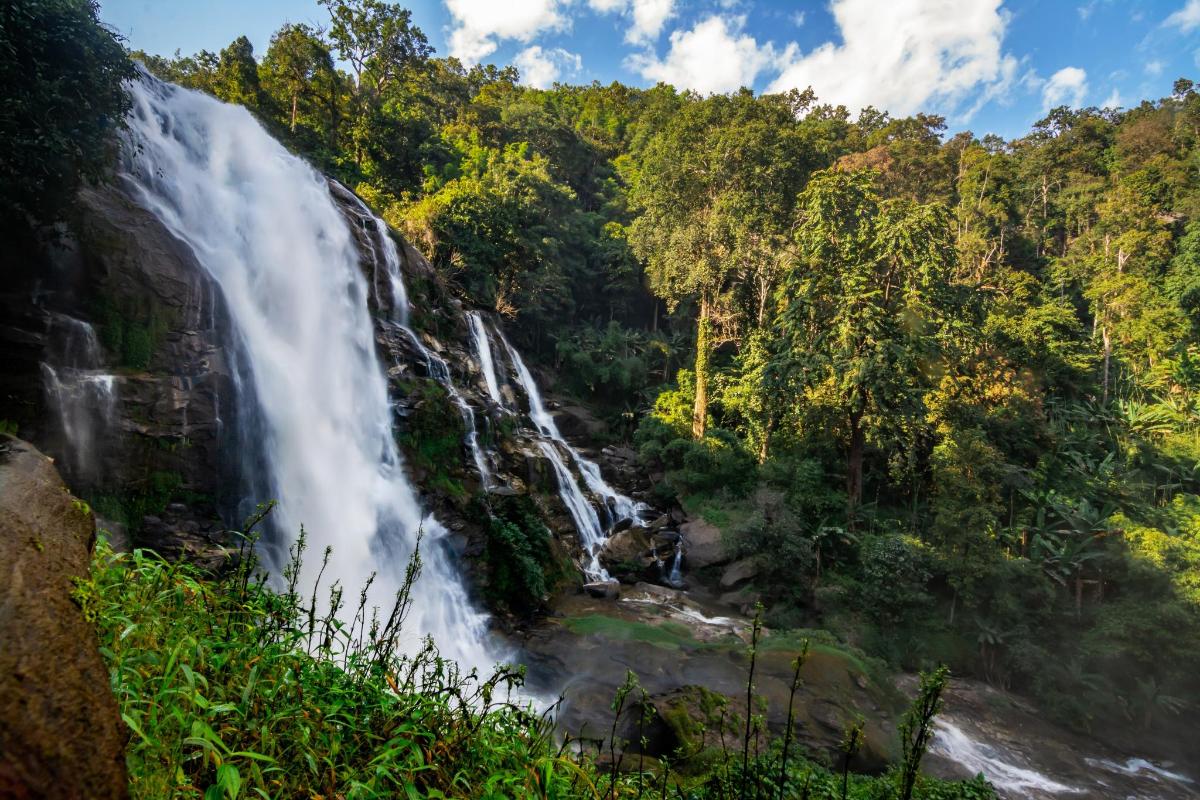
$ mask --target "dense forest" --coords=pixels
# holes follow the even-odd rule
[[[287,145],[350,186],[417,245],[466,303],[504,314],[522,345],[559,378],[555,391],[591,403],[638,452],[664,508],[674,503],[719,525],[737,553],[757,559],[767,626],[828,629],[898,668],[949,667],[1034,697],[1054,715],[1084,729],[1118,722],[1151,732],[1172,728],[1200,697],[1200,105],[1192,80],[1175,80],[1170,96],[1126,110],[1056,107],[1018,140],[948,132],[944,118],[828,105],[811,92],[701,96],[665,85],[524,87],[515,68],[471,67],[436,55],[406,9],[375,0],[322,0],[326,26],[283,25],[259,53],[244,36],[217,53],[131,54],[154,74],[250,109]],[[38,154],[13,148],[2,167],[20,173]]]

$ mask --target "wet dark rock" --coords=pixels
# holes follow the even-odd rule
[[[662,514],[649,523],[645,527],[651,531],[658,531],[668,527],[672,524],[670,516],[666,514]]]
[[[236,499],[237,469],[222,454],[237,427],[233,376],[230,364],[227,316],[219,289],[197,262],[186,246],[114,183],[82,190],[75,215],[57,240],[31,249],[0,291],[0,316],[9,323],[0,329],[0,417],[17,421],[23,434],[55,460],[69,487],[88,498],[103,497],[122,503],[137,496],[158,493],[162,485],[206,499],[205,515]],[[113,382],[111,415],[93,408],[88,448],[68,441],[41,363],[61,376],[69,368],[84,368]],[[86,365],[79,361],[78,344],[68,344],[90,327],[93,332]],[[133,331],[143,347],[136,352],[115,352]]]
[[[729,713],[744,713],[748,658],[745,650],[749,619],[720,617],[718,611],[697,606],[685,593],[645,583],[625,589],[622,603],[607,603],[581,594],[559,602],[562,618],[547,620],[532,630],[525,642],[533,685],[547,675],[556,692],[562,688],[562,676],[568,676],[559,722],[566,732],[593,740],[605,740],[613,722],[611,702],[628,669],[636,673],[658,720],[647,731],[649,756],[676,755],[671,751],[685,741],[696,744],[691,737],[701,724],[708,725],[708,745],[716,732],[705,710],[724,697]],[[798,746],[818,757],[834,758],[842,734],[817,721],[816,713],[828,722],[836,717],[843,725],[860,713],[867,717],[866,744],[852,766],[856,771],[879,772],[895,757],[895,719],[902,706],[899,697],[866,676],[868,688],[862,689],[856,677],[863,673],[853,658],[834,649],[814,650],[805,666],[795,708]],[[784,648],[764,648],[759,655],[755,676],[755,693],[767,702],[766,723],[775,736],[785,728],[794,651]],[[635,743],[640,737],[633,733],[636,713],[619,719],[618,737]]]
[[[630,563],[638,563],[643,566],[649,563],[648,559],[653,559],[651,543],[644,528],[637,527],[631,527],[611,534],[603,543],[599,556],[602,565],[608,568]]]
[[[161,515],[147,515],[142,518],[140,529],[133,535],[133,546],[151,549],[167,559],[190,561],[211,574],[222,574],[235,565],[240,553],[240,540],[233,540],[217,519],[197,517],[197,511],[183,503],[172,503],[165,508]]]
[[[560,431],[569,441],[588,446],[593,446],[605,439],[608,434],[607,425],[593,415],[589,408],[576,404],[560,404],[548,399],[546,405],[554,410],[553,416]]]
[[[9,437],[0,437],[0,666],[0,798],[123,798],[128,795],[124,752],[127,733],[109,686],[109,675],[99,653],[96,632],[72,597],[75,580],[87,578],[95,523],[89,510],[67,492],[51,461],[26,443]]]

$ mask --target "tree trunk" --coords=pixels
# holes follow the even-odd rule
[[[1107,405],[1109,394],[1110,366],[1112,350],[1110,333],[1106,323],[1102,329],[1103,351],[1103,383],[1102,404]]]
[[[861,501],[863,476],[863,453],[865,445],[865,437],[862,424],[863,410],[856,410],[851,413],[850,419],[851,433],[848,451],[847,470],[847,508],[848,526],[851,530],[855,530],[855,518],[857,509]]]
[[[697,332],[695,371],[695,399],[693,411],[692,428],[693,437],[698,440],[705,436],[708,398],[708,385],[711,351],[711,308],[707,294],[702,294],[701,298]]]
[[[770,444],[773,433],[776,427],[776,417],[774,412],[769,412],[767,421],[763,433],[759,451],[759,464],[765,463],[769,455]]]
[[[298,93],[293,93],[291,108],[290,129],[293,134],[295,132],[297,115],[298,99]]]

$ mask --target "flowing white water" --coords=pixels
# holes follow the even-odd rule
[[[1106,759],[1088,758],[1084,759],[1087,764],[1115,773],[1136,777],[1144,775],[1155,781],[1161,780],[1181,784],[1194,784],[1193,780],[1185,775],[1161,767],[1145,759],[1134,757],[1120,763]]]
[[[390,290],[391,302],[391,319],[407,328],[409,303],[402,273],[401,262],[398,249],[388,230],[387,223],[376,215],[357,195],[341,184],[333,182],[334,191],[356,208],[362,224],[373,232],[376,244],[370,251],[373,264],[372,277],[377,300],[382,299],[379,289],[378,259],[376,252],[382,253],[384,257],[384,266]]]
[[[429,374],[446,388],[452,400],[458,408],[467,432],[465,439],[483,486],[488,487],[491,481],[490,472],[479,442],[474,411],[454,384],[449,367],[444,360],[430,350],[408,324],[409,302],[404,284],[399,250],[388,230],[387,223],[373,213],[369,207],[351,191],[334,182],[335,191],[357,209],[361,221],[373,231],[376,245],[371,250],[375,298],[382,300],[379,290],[379,265],[376,251],[382,254],[392,302],[390,319],[397,323],[422,356]]]
[[[683,582],[681,569],[683,550],[683,540],[681,536],[675,541],[674,553],[672,558],[672,562],[668,577],[668,583],[674,587],[681,587]]]
[[[599,563],[598,554],[606,535],[606,527],[560,455],[559,448],[569,453],[590,491],[602,500],[610,524],[620,519],[634,516],[640,510],[640,505],[612,489],[601,477],[598,465],[588,460],[563,437],[552,417],[545,408],[537,385],[519,353],[508,341],[503,332],[496,328],[497,333],[507,352],[529,402],[529,416],[543,438],[538,445],[551,461],[557,477],[561,498],[573,517],[580,537],[585,559],[583,567],[586,576],[592,581],[609,580],[610,576]]]
[[[63,314],[49,311],[48,318],[46,361],[40,364],[47,403],[56,416],[63,447],[62,462],[75,480],[87,482],[98,477],[98,446],[114,425],[117,395],[115,376],[102,371],[102,351],[94,329],[88,322]]]
[[[505,407],[503,399],[500,393],[491,346],[484,323],[477,311],[472,311],[467,314],[474,350],[482,371],[487,389],[490,397],[498,406]]]
[[[483,452],[479,442],[474,411],[453,382],[449,367],[445,360],[431,351],[414,331],[406,326],[401,327],[423,358],[428,374],[444,386],[452,400],[459,409],[467,433],[466,440],[476,468],[480,475],[482,484],[485,489],[491,485],[491,475]]]
[[[603,479],[598,465],[587,459],[576,449],[568,443],[559,430],[552,416],[546,411],[537,385],[519,353],[508,341],[501,330],[497,327],[497,332],[512,362],[520,383],[529,401],[531,419],[542,435],[556,442],[570,454],[589,490],[603,501],[605,512],[610,525],[623,519],[636,518],[646,506],[616,491]]]
[[[416,599],[406,625],[406,646],[431,633],[443,652],[465,666],[490,667],[485,617],[473,608],[442,542],[446,530],[423,512],[403,472],[394,438],[385,374],[377,359],[367,291],[352,233],[333,201],[326,179],[271,138],[245,109],[220,103],[207,95],[164,84],[144,74],[129,86],[133,102],[124,154],[124,174],[137,199],[190,247],[220,288],[249,368],[249,385],[238,390],[252,393],[270,492],[280,502],[273,522],[282,537],[294,539],[302,524],[308,533],[310,550],[301,578],[311,591],[326,546],[333,548],[324,586],[336,580],[352,598],[372,573],[378,573],[369,600],[386,614],[422,528],[424,570],[412,595]]]
[[[935,721],[936,731],[929,750],[964,766],[973,772],[982,773],[993,785],[1007,796],[1026,797],[1036,792],[1037,796],[1082,793],[1083,789],[1060,783],[1032,769],[1012,763],[1007,755],[984,743],[974,740],[961,728],[943,719]]]
[[[116,402],[116,383],[115,376],[98,371],[66,366],[54,367],[44,362],[40,364],[43,378],[43,386],[48,404],[56,415],[63,442],[65,465],[76,480],[87,482],[98,477],[97,445],[113,426]]]
[[[605,537],[597,512],[580,490],[574,478],[562,457],[555,442],[543,439],[538,442],[538,446],[552,464],[560,490],[560,497],[571,515],[580,536],[580,545],[585,560],[581,566],[589,581],[609,580],[610,576],[598,561],[598,554]]]

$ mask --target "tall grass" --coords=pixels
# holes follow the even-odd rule
[[[316,592],[297,585],[304,539],[294,548],[281,591],[270,590],[257,573],[252,547],[245,547],[239,565],[215,579],[186,563],[168,563],[147,550],[118,555],[100,538],[90,580],[80,583],[75,596],[97,627],[122,715],[131,732],[127,753],[133,798],[228,800],[251,797],[338,800],[408,797],[550,798],[661,797],[730,800],[734,797],[843,798],[842,778],[796,753],[770,744],[748,756],[748,742],[704,774],[684,777],[650,758],[622,761],[615,748],[610,763],[597,765],[598,758],[559,739],[551,721],[513,699],[524,672],[500,666],[490,677],[464,672],[440,656],[430,640],[416,654],[398,654],[395,644],[412,600],[410,592],[421,562],[414,557],[405,583],[386,615],[367,608],[365,588],[348,608],[338,587],[326,591],[328,612],[317,612]],[[965,800],[993,797],[983,781],[954,784],[917,779],[914,797]],[[898,776],[849,776],[849,798],[888,798],[897,796]]]

